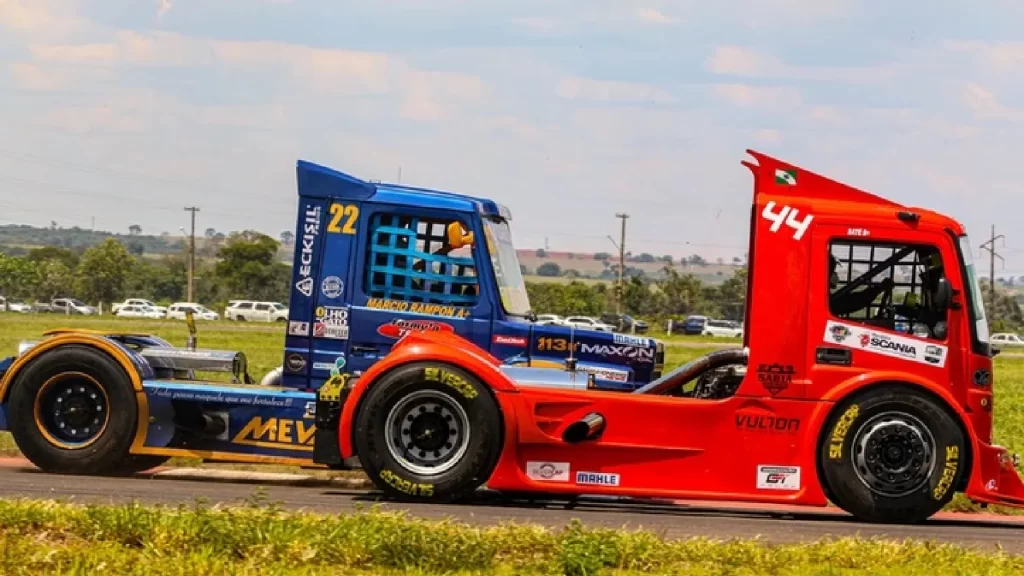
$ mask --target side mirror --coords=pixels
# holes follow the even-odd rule
[[[934,304],[937,308],[939,312],[945,312],[952,306],[953,289],[947,278],[940,278],[934,294]]]

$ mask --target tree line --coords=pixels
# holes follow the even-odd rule
[[[59,297],[74,297],[93,304],[119,302],[129,297],[145,297],[160,302],[183,301],[186,296],[188,256],[183,253],[143,256],[134,254],[125,243],[115,238],[108,238],[88,248],[49,246],[28,249],[22,256],[0,255],[0,295],[17,299],[46,302]],[[288,302],[291,268],[286,262],[288,246],[269,236],[255,231],[231,232],[218,243],[214,253],[196,259],[194,300],[217,309],[236,298]],[[692,314],[737,320],[744,317],[747,279],[747,268],[741,267],[723,282],[713,285],[666,265],[659,279],[627,274],[622,293],[622,312],[651,320],[680,319]],[[596,316],[616,309],[618,286],[613,282],[588,283],[572,280],[568,282],[526,282],[532,306],[537,313]],[[989,291],[985,290],[985,304],[994,331],[1011,330],[1024,325],[1021,308],[1011,295],[998,290],[995,306],[989,300]]]

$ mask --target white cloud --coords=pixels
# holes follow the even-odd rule
[[[564,76],[559,81],[555,89],[555,94],[564,99],[611,103],[620,102],[637,102],[668,103],[676,101],[672,95],[665,90],[651,84],[598,80],[573,76]]]
[[[992,92],[978,84],[971,82],[963,89],[963,102],[978,120],[996,120],[1016,122],[1024,119],[1024,111],[1007,107],[1001,104]]]
[[[678,22],[678,19],[667,15],[660,10],[652,8],[641,8],[637,10],[637,19],[644,22],[656,24],[674,24]]]
[[[976,41],[948,41],[944,43],[945,47],[954,52],[971,54],[983,65],[989,68],[994,72],[1004,73],[1019,72],[1019,68],[1024,67],[1024,42],[1004,42],[1000,43]]]
[[[158,17],[162,18],[165,14],[171,10],[172,4],[170,0],[157,0],[158,6]]]
[[[715,95],[724,99],[733,105],[741,107],[792,107],[800,105],[802,100],[799,90],[789,87],[773,87],[755,86],[740,84],[716,84],[711,87]]]
[[[760,51],[739,46],[717,46],[705,63],[708,70],[716,74],[750,77],[798,79],[826,81],[861,82],[874,82],[890,79],[896,75],[895,66],[829,67],[792,66],[773,56]]]

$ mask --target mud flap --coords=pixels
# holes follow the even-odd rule
[[[325,465],[331,468],[340,469],[345,469],[349,468],[341,456],[339,437],[339,425],[342,408],[346,399],[352,388],[351,375],[347,374],[331,376],[319,389],[317,395],[315,414],[316,431],[314,437],[313,463]]]

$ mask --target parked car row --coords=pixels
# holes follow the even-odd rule
[[[744,328],[742,323],[730,320],[714,319],[699,315],[691,315],[680,325],[674,322],[670,321],[668,328],[670,334],[700,335],[704,336],[737,338],[743,336]]]
[[[571,316],[563,317],[553,314],[542,314],[537,317],[536,324],[549,325],[572,326],[577,328],[611,332],[636,333],[646,333],[650,326],[644,321],[635,319],[626,314],[605,313],[598,319],[587,316]]]
[[[98,315],[98,309],[73,298],[55,298],[48,303],[40,302],[28,304],[20,300],[0,296],[0,311],[20,313],[49,313],[83,315]]]
[[[289,308],[282,303],[265,301],[231,300],[223,312],[225,320],[268,322],[285,322],[288,318]]]

